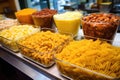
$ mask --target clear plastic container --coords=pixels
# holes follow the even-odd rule
[[[32,18],[34,22],[34,24],[42,28],[53,28],[54,23],[53,19],[53,15],[57,13],[57,11],[55,10],[48,9],[44,9],[40,11],[38,11],[32,14]]]
[[[10,28],[5,29],[1,31],[0,32],[0,44],[3,44],[1,45],[7,48],[10,50],[12,50],[14,52],[18,52],[19,50],[16,44],[16,42],[26,37],[31,35],[40,31],[40,29],[39,28],[35,28],[31,25],[13,25],[15,26],[11,26]]]
[[[21,10],[20,10],[16,12],[15,11],[15,15],[18,20],[21,24],[29,24],[33,25],[34,23],[32,17],[32,13],[36,12],[37,10],[38,9],[26,8]]]
[[[59,14],[54,15],[54,21],[56,26],[58,30],[58,32],[63,33],[67,32],[73,34],[73,36],[77,36],[78,32],[80,28],[81,19],[82,15],[82,12],[74,11],[70,11],[72,12],[67,12]]]
[[[39,51],[37,51],[34,49],[29,48],[25,46],[18,44],[17,44],[20,51],[23,56],[24,57],[29,60],[43,67],[47,67],[46,68],[53,66],[51,65],[54,65],[53,56],[52,55],[56,52],[54,50],[47,53],[43,53]],[[49,57],[48,58],[48,56],[49,56]]]
[[[55,59],[57,67],[60,73],[60,75],[61,75],[69,79],[76,80],[120,80],[120,78],[116,78],[102,74],[88,69],[81,67],[80,67],[76,65],[68,63],[70,62],[66,62],[64,61],[59,59]]]
[[[120,77],[115,77],[108,75],[102,73],[91,69],[89,69],[85,67],[79,66],[75,64],[68,62],[70,61],[63,60],[64,57],[61,58],[63,59],[59,59],[55,54],[55,61],[58,69],[60,73],[60,75],[61,75],[67,78],[74,80],[120,80]],[[120,41],[119,40],[117,41],[113,41],[113,44],[112,45],[117,47],[118,49],[119,47],[118,51],[120,48]],[[86,38],[83,36],[82,35],[79,39],[83,40],[84,39]],[[95,67],[97,65],[93,64],[95,65],[90,67],[93,67],[97,70],[97,67]],[[85,48],[86,48],[84,45],[82,46]],[[78,50],[79,48],[81,46],[78,46]],[[65,57],[67,59],[68,59],[66,55]],[[108,67],[110,67],[113,65],[109,66],[108,64]],[[120,72],[120,70],[118,70],[118,73]],[[75,60],[73,57],[72,60]],[[88,62],[91,62],[89,59]],[[103,42],[106,40],[102,40]],[[83,60],[82,63],[84,63],[85,64]],[[114,66],[113,70],[114,72],[114,68],[115,68]],[[73,54],[71,53],[70,53],[71,55]],[[59,54],[62,55],[64,54]],[[78,55],[80,58],[79,54]],[[119,74],[116,75],[120,75],[120,74]],[[74,52],[76,52],[75,50]],[[112,54],[111,52],[110,54]],[[59,55],[58,53],[57,55]],[[106,62],[105,60],[104,62]],[[103,71],[105,71],[104,69]],[[95,46],[94,47],[95,49]],[[68,54],[69,56],[69,53]],[[84,53],[83,54],[84,56]],[[92,58],[91,59],[92,61]],[[99,66],[99,63],[98,64]],[[117,69],[117,66],[116,67]]]
[[[65,35],[64,36],[58,33],[55,33],[57,32],[53,29],[47,28],[41,28],[41,32],[36,33],[24,39],[19,41],[20,42],[17,42],[19,49],[22,55],[26,58],[42,66],[42,67],[46,67],[46,68],[50,67],[54,64],[54,60],[53,55],[58,53],[61,52],[61,51],[65,46],[66,45],[68,44],[70,40],[69,37],[65,38],[64,39]],[[56,39],[55,37],[56,34]],[[22,42],[23,41],[25,42]]]
[[[114,40],[114,37],[120,24],[120,21],[119,16],[115,15],[116,14],[106,13],[93,13],[88,15],[87,15],[82,18],[82,26],[84,35],[91,36],[92,37],[96,37],[110,40]]]
[[[1,36],[0,37],[0,44],[4,47],[14,52],[18,52],[19,51],[17,45],[15,41],[5,38]]]

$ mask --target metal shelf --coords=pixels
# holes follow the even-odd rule
[[[60,75],[57,69],[56,65],[51,66],[53,67],[48,68],[44,68],[39,65],[36,64],[26,59],[19,53],[15,53],[9,50],[8,49],[1,46],[0,47],[0,57],[4,60],[10,64],[14,67],[16,68],[28,76],[34,80],[69,80],[67,79],[66,79],[61,76]]]

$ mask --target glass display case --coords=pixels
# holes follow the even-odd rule
[[[31,49],[30,47],[29,49],[30,45],[27,46],[29,47],[21,46],[20,44],[19,49],[19,51],[21,47],[21,52],[16,52],[17,54],[14,52],[5,47],[3,46],[5,45],[0,44],[0,61],[1,59],[4,60],[8,64],[12,66],[16,69],[23,73],[23,74],[28,76],[29,77],[34,80],[69,80],[69,77],[66,77],[64,74],[62,75],[59,69],[61,69],[62,72],[66,72],[67,73],[71,76],[73,76],[78,75],[77,78],[79,80],[78,77],[79,76],[83,76],[83,78],[85,73],[85,77],[88,77],[92,75],[88,73],[85,72],[87,71],[89,72],[90,70],[83,69],[79,67],[74,65],[75,64],[65,64],[67,63],[56,58],[55,60],[55,56],[56,55],[52,55],[53,58],[51,59],[54,61],[56,60],[57,61],[53,63],[55,64],[51,64],[50,67],[45,67],[40,64],[36,63],[38,62],[31,59],[29,58],[31,57],[30,52],[32,53],[36,53],[40,54],[41,53],[36,50],[33,50],[37,48],[35,46],[34,49]],[[41,10],[43,8],[47,8],[54,9],[58,10],[58,13],[61,13],[65,11],[71,10],[75,10],[75,9],[79,10],[79,9],[84,11],[88,14],[92,12],[99,12],[99,9],[94,7],[96,7],[96,4],[94,6],[93,3],[93,2],[97,3],[95,2],[98,0],[29,0],[29,2],[25,0],[21,3],[20,2],[21,6],[23,2],[24,3],[21,9],[27,7],[34,8],[38,8],[36,9]],[[77,38],[75,36],[76,40],[83,37],[80,36],[84,34],[82,30],[84,28],[82,27],[83,28],[79,30]],[[116,33],[114,41],[120,41],[120,33]],[[90,80],[98,80],[97,78],[95,79],[97,73],[99,75],[99,73],[93,72],[92,77]],[[60,45],[56,46],[55,44],[55,48],[50,51],[50,54],[53,50],[53,52],[57,51],[57,48],[61,48],[61,45],[59,46]],[[30,55],[30,57],[26,57],[26,56],[22,54],[22,49],[24,52],[28,52],[28,55]],[[25,80],[31,80],[29,79],[22,79],[21,74],[18,73],[19,77],[21,77],[21,78],[18,79]],[[44,40],[40,41],[38,38],[38,43],[35,44],[42,44],[40,43],[45,41]],[[44,54],[43,56],[42,54],[41,59],[36,58],[36,60],[42,61]],[[28,42],[33,45],[31,46],[33,47],[34,46],[30,40],[25,41]],[[31,38],[31,40],[32,41],[36,39],[37,37],[33,38]],[[51,36],[49,40],[53,41],[52,36]],[[63,42],[63,43],[65,42],[67,44],[68,39],[64,41]],[[48,44],[48,43],[48,39],[44,45]],[[93,8],[94,9],[90,9],[90,7],[93,5]],[[118,32],[120,32],[120,26],[118,29]],[[77,51],[75,49],[71,48],[73,51]],[[5,68],[7,72],[8,71],[9,73],[8,69]],[[116,14],[120,15],[117,11]],[[55,63],[58,63],[58,67],[57,69],[57,64]],[[61,51],[62,51],[62,49],[58,49]],[[66,52],[67,53],[71,52],[70,51]],[[78,5],[82,5],[83,6],[78,6]],[[49,43],[53,43],[54,42],[49,42]],[[38,56],[36,55],[31,55],[34,56]],[[49,59],[47,58],[45,57],[45,59]],[[45,37],[46,35],[42,36]],[[57,38],[54,39],[57,41],[59,41],[55,39]],[[44,51],[46,51],[49,49],[47,48],[48,49]],[[103,76],[103,74],[100,74],[101,75]],[[93,31],[93,29],[90,30]],[[62,43],[60,44],[64,45]],[[45,49],[45,47],[42,48]],[[88,50],[90,48],[89,46]],[[11,74],[13,74],[12,71]],[[113,4],[112,7],[114,6]],[[17,46],[18,48],[18,43]],[[93,44],[92,46],[94,47]],[[119,51],[120,53],[120,50],[118,50]],[[65,29],[64,27],[63,29]],[[110,33],[109,31],[108,33]],[[10,42],[9,40],[8,42]],[[57,43],[56,41],[55,43]],[[71,59],[73,59],[72,57]],[[1,65],[0,67],[1,69]],[[99,77],[98,75],[97,77]],[[107,77],[109,77],[108,75]],[[86,80],[85,78],[84,80]],[[100,78],[99,80],[101,80]],[[104,78],[103,80],[105,80]],[[116,78],[115,80],[117,80]],[[3,0],[0,0],[1,1]],[[115,3],[116,5],[116,2]],[[89,4],[91,5],[88,5]],[[83,24],[82,25],[83,27]],[[57,37],[58,39],[58,36]],[[39,48],[39,45],[38,46]],[[40,48],[41,50],[41,47]],[[79,48],[80,50],[80,47]],[[120,56],[119,57],[120,59]],[[62,65],[64,66],[61,66]]]

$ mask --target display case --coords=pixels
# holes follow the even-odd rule
[[[59,74],[61,74],[57,68],[56,64],[51,67],[47,68],[42,67],[38,64],[34,63],[34,62],[27,59],[22,56],[21,53],[16,54],[15,55],[13,51],[11,51],[8,49],[0,45],[0,54],[1,52],[0,57],[2,59],[14,67],[19,70],[26,75],[35,80],[40,80],[41,78],[41,80],[45,79],[46,80],[69,80],[69,79],[64,77]],[[120,40],[120,35],[118,32],[115,37],[115,41],[116,41]],[[81,30],[79,33],[82,34]],[[83,38],[79,36],[78,38]],[[117,45],[116,43],[115,45]]]
[[[32,61],[44,67],[50,67],[55,63],[54,60],[54,54],[56,54],[60,52],[68,43],[69,45],[69,42],[73,40],[72,39],[69,35],[63,35],[56,32],[52,29],[46,28],[45,29],[41,28],[42,31],[43,29],[43,31],[36,33],[28,37],[17,42],[18,46],[18,47],[20,51],[23,56],[24,57],[31,60]],[[32,40],[33,39],[35,40]]]
[[[86,36],[81,36],[79,39],[79,41],[75,41],[70,43],[63,49],[61,53],[55,55],[55,59],[57,67],[61,75],[67,78],[75,80],[119,80],[120,78],[119,71],[120,67],[117,66],[119,66],[119,62],[118,58],[120,51],[120,44],[119,40],[115,41],[111,41],[114,43],[108,43],[110,42],[104,39],[99,39],[94,37],[94,38],[89,36],[89,40],[87,35],[87,39],[86,40]],[[109,56],[114,56],[114,60],[112,57]],[[112,70],[113,68],[114,65],[114,70]]]

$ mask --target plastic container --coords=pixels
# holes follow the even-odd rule
[[[80,28],[80,25],[82,14],[83,13],[76,11],[71,12],[73,11],[69,12],[67,12],[59,14],[54,15],[54,21],[56,26],[58,30],[58,32],[62,33],[63,31],[63,33],[67,32],[73,34],[73,36],[77,36],[78,32]]]
[[[52,28],[54,23],[53,20],[53,15],[57,13],[57,11],[56,10],[46,9],[48,8],[44,9],[40,11],[38,11],[32,14],[32,19],[33,17],[34,24],[42,28]]]
[[[1,36],[0,37],[0,44],[4,47],[14,52],[18,52],[19,51],[17,45],[15,41],[5,38]]]
[[[74,65],[75,64],[71,64],[62,60],[58,59],[55,59],[57,67],[60,73],[60,75],[61,75],[69,79],[76,80],[119,80],[120,78],[116,78],[102,74],[88,69]]]
[[[70,60],[68,56],[69,56],[69,54],[72,55],[72,51],[71,50],[72,49],[71,47],[68,49],[69,51],[67,52],[68,54],[65,53],[65,54],[62,54],[60,53],[60,54],[56,54],[60,56],[62,56],[66,54],[66,56],[62,57],[62,59],[55,55],[55,62],[56,62],[56,64],[61,76],[61,75],[67,78],[72,79],[72,80],[120,80],[120,75],[119,74],[116,74],[116,75],[119,75],[119,77],[117,76],[116,77],[113,77],[114,76],[107,75],[98,71],[97,70],[100,70],[98,69],[98,66],[96,67],[96,64],[94,64],[94,66],[91,66],[91,68],[96,69],[96,71],[91,69],[92,69],[86,68],[86,65],[88,66],[90,66],[90,65],[85,63],[84,60],[83,61],[79,61],[79,63],[83,63],[85,65],[79,66],[80,64],[78,64],[77,60],[79,60],[79,59],[81,60],[80,58],[81,56],[78,53],[77,56],[79,56],[79,59],[78,59],[74,57],[75,55],[74,56],[70,56],[74,58],[71,59],[72,62],[75,62],[75,64],[70,62],[68,60],[65,60],[64,58],[69,59]],[[118,41],[114,41],[112,45],[117,47],[116,48],[119,48],[118,50],[120,52],[120,43],[119,40]],[[86,59],[88,59],[88,63],[91,63],[92,60],[92,58],[94,58],[94,57],[91,57],[92,56],[92,53],[91,56],[90,56],[87,58],[87,56],[86,56]],[[111,69],[114,71],[114,69],[117,69],[117,67],[119,67],[118,69],[118,72],[115,73],[119,73],[120,71],[119,63],[118,64],[116,67],[114,66],[114,68]],[[77,49],[79,49],[79,48],[82,49],[80,48],[81,46],[79,46],[75,48],[76,50],[73,49],[74,50],[74,52],[78,52],[78,50]],[[114,63],[111,64],[109,65],[109,64],[106,66],[107,68],[112,67]],[[81,36],[82,41],[85,38],[84,36]],[[99,65],[99,68],[101,67],[102,64],[100,65],[98,62],[97,65]],[[108,60],[110,60],[110,59],[115,62],[113,59],[113,58],[109,58]],[[84,50],[83,53],[81,53],[81,55],[85,55]],[[96,49],[94,44],[94,46],[92,45],[93,46],[93,49]],[[85,43],[85,45],[89,45],[89,43]],[[85,49],[85,48],[87,49],[84,45],[82,46]],[[94,54],[96,57],[98,54]],[[119,62],[120,59],[119,58],[117,62]],[[105,64],[107,61],[104,61]],[[106,71],[103,69],[103,72]],[[73,45],[73,48],[74,48],[74,46],[75,44]],[[100,60],[99,57],[97,59]],[[106,40],[103,40],[103,42]],[[91,46],[89,48],[91,48]],[[110,53],[111,55],[112,53]],[[74,61],[72,61],[73,59]],[[68,46],[70,46],[68,45]],[[108,57],[110,57],[108,56]],[[102,60],[104,60],[102,59]],[[75,61],[76,60],[76,62]],[[96,61],[94,60],[94,61]],[[85,66],[83,67],[83,66]],[[101,41],[102,42],[102,41]],[[71,43],[70,43],[71,44]],[[101,43],[102,44],[102,43]],[[105,43],[106,44],[106,43]],[[77,45],[77,44],[76,44]],[[111,45],[111,44],[110,44]],[[96,45],[97,46],[97,45]],[[67,46],[66,46],[67,47]],[[109,46],[110,47],[110,46]],[[71,48],[71,49],[70,49]],[[64,49],[63,49],[64,50]],[[89,49],[88,49],[89,50]],[[94,50],[95,51],[95,50]],[[101,50],[102,51],[102,50]],[[89,52],[90,53],[90,52]],[[118,53],[117,53],[118,54]],[[68,56],[67,56],[68,55]],[[120,56],[120,55],[119,55]],[[104,57],[105,58],[105,57]],[[64,60],[63,59],[64,59]],[[106,59],[105,59],[106,60]],[[102,70],[102,69],[101,69]]]
[[[117,31],[118,27],[120,24],[120,20],[118,16],[114,14],[108,13],[94,13],[90,14],[86,16],[85,15],[82,19],[82,26],[84,35],[87,35],[88,36],[101,38],[109,40],[114,40],[114,37]]]
[[[5,29],[1,31],[0,32],[0,44],[3,44],[1,45],[9,49],[10,50],[12,50],[14,52],[18,52],[19,51],[17,45],[16,46],[16,41],[17,41],[30,35],[40,31],[40,29],[39,28],[35,28],[31,25],[17,25],[13,26],[9,28]]]
[[[47,67],[45,68],[51,67],[54,63],[53,55],[59,53],[62,49],[64,46],[68,44],[70,40],[68,36],[67,38],[67,36],[56,33],[54,32],[57,32],[52,29],[47,28],[46,30],[45,28],[43,29],[42,27],[41,32],[36,33],[18,42],[17,42],[19,49],[24,57],[42,66],[43,67]]]
[[[55,51],[51,51],[47,53],[43,53],[39,51],[37,51],[34,49],[29,48],[25,46],[18,44],[18,47],[20,51],[23,56],[24,57],[29,60],[43,67],[48,68],[52,66],[53,64],[54,66],[54,62],[52,56],[52,55],[54,52]],[[48,56],[49,56],[49,57],[48,58]]]
[[[32,24],[33,26],[34,23],[32,17],[32,13],[36,12],[38,10],[30,8],[25,8],[27,9],[18,10],[20,11],[15,12],[15,15],[18,20],[21,24]]]

